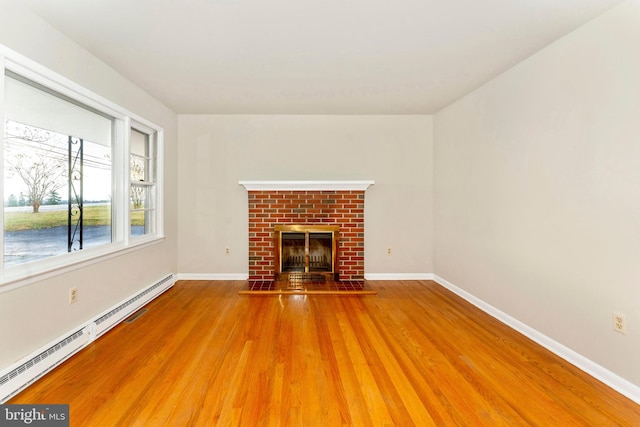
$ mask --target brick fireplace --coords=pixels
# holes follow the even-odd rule
[[[365,190],[374,181],[350,181],[258,182],[240,181],[248,191],[249,273],[249,281],[274,280],[277,270],[278,252],[275,227],[286,225],[326,225],[337,226],[338,230],[335,234],[336,248],[335,276],[341,280],[362,280],[364,276],[364,224]]]

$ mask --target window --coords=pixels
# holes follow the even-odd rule
[[[40,272],[46,272],[161,238],[162,224],[158,204],[161,188],[158,156],[162,130],[53,73],[36,66],[36,72],[4,58],[6,66],[0,86],[1,116],[3,127],[3,168],[2,193],[4,197],[2,245],[3,261],[0,265],[0,284]],[[0,45],[0,65],[3,58]]]
[[[156,186],[155,135],[149,131],[142,131],[132,127],[130,137],[130,233],[132,237],[149,234],[155,232],[155,196]]]
[[[113,118],[98,114],[83,106],[68,101],[60,96],[12,73],[5,75],[4,180],[5,205],[4,226],[4,265],[9,266],[112,242],[111,218],[111,146]]]

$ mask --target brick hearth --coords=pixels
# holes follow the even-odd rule
[[[273,280],[275,273],[275,257],[274,228],[275,224],[301,224],[305,225],[324,224],[338,225],[340,229],[338,234],[337,269],[340,280],[363,280],[364,273],[364,190],[315,190],[293,191],[249,190],[248,196],[249,218],[249,280]]]

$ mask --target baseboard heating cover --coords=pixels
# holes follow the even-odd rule
[[[176,282],[175,274],[170,274],[101,314],[77,328],[27,356],[0,373],[0,403],[4,403],[73,355],[98,338],[156,297],[171,287]]]

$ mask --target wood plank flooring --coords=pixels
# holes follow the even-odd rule
[[[367,282],[378,296],[287,295],[273,296],[238,295],[247,282],[182,281],[147,306],[148,311],[134,322],[117,327],[7,403],[69,403],[71,426],[378,426],[640,426],[640,406],[636,404],[482,312],[431,281]]]

